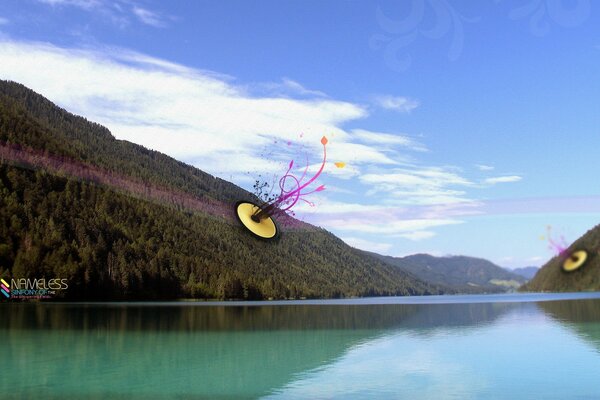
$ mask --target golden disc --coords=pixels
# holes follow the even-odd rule
[[[587,252],[583,250],[578,251],[574,252],[564,261],[563,266],[563,270],[567,272],[571,272],[576,270],[580,268],[584,264],[587,259]]]
[[[250,232],[259,237],[265,239],[273,239],[277,234],[277,227],[271,216],[266,216],[257,221],[252,218],[252,216],[259,212],[260,208],[254,204],[249,202],[241,202],[237,204],[236,211],[238,219]]]

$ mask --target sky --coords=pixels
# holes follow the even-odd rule
[[[270,182],[284,173],[291,158],[299,167],[309,161],[311,174],[322,159],[321,136],[328,137],[326,170],[317,181],[327,189],[306,197],[314,206],[302,202],[296,209],[297,217],[329,230],[354,247],[395,256],[421,253],[483,257],[508,268],[542,264],[554,255],[545,239],[547,227],[570,243],[600,222],[599,150],[600,139],[600,5],[588,0],[507,0],[457,1],[445,0],[377,1],[198,1],[86,0],[4,0],[0,5],[0,78],[21,82],[68,110],[109,127],[115,137],[155,149],[250,190],[256,178]],[[335,162],[346,162],[345,168],[335,167]]]

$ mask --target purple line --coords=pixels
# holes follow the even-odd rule
[[[0,283],[0,287],[6,291],[10,293],[10,289],[5,285],[2,283]]]

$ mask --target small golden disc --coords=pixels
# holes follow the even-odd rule
[[[588,257],[587,252],[583,250],[573,252],[564,262],[563,265],[563,270],[567,272],[571,272],[576,270],[580,268],[584,264]]]
[[[275,238],[278,232],[277,226],[270,216],[264,216],[259,219],[253,218],[260,210],[260,208],[254,204],[249,202],[239,202],[236,207],[236,214],[242,225],[255,235],[263,239],[271,239]]]

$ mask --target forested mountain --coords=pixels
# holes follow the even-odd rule
[[[400,258],[376,255],[380,259],[429,283],[446,286],[460,293],[484,293],[503,292],[516,289],[527,280],[523,277],[508,271],[484,259],[462,256],[436,257],[425,254],[418,254]]]
[[[248,194],[235,185],[160,153],[126,141],[115,139],[107,128],[70,113],[55,105],[47,99],[22,85],[12,82],[0,81],[0,99],[2,107],[0,111],[0,142],[21,145],[38,150],[55,157],[63,156],[72,161],[78,161],[98,167],[109,172],[125,175],[142,182],[179,190],[200,197],[209,197],[224,201],[234,201]]]
[[[530,266],[526,267],[523,267],[515,269],[508,271],[521,276],[529,280],[533,278],[540,268],[535,266]]]
[[[539,271],[521,290],[526,291],[576,292],[577,291],[600,291],[600,225],[598,225],[590,230],[572,244],[566,252],[566,254],[580,250],[585,250],[588,255],[586,262],[577,270],[570,272],[563,271],[562,266],[565,257],[560,256],[556,256],[546,263]]]
[[[253,196],[236,186],[158,152],[124,141],[116,140],[106,128],[69,113],[22,85],[0,80],[0,278],[61,278],[68,279],[69,289],[61,294],[70,299],[127,299],[210,298],[230,299],[301,298],[425,294],[442,292],[439,286],[427,284],[407,273],[350,247],[324,230],[292,220],[283,221],[284,235],[278,242],[262,242],[247,234],[231,217],[235,201]]]

